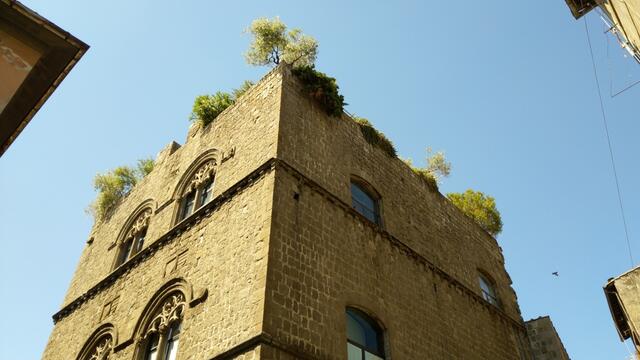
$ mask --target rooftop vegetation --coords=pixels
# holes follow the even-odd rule
[[[500,213],[497,209],[494,197],[488,196],[481,192],[469,189],[462,193],[448,193],[447,196],[452,203],[468,216],[474,220],[485,230],[494,237],[498,235],[502,230],[503,225]]]
[[[130,193],[134,186],[153,170],[154,166],[154,159],[140,159],[135,167],[127,166],[121,166],[102,174],[97,174],[94,179],[94,187],[98,194],[94,202],[90,204],[88,211],[93,215],[96,220],[103,220],[109,217],[119,202]]]

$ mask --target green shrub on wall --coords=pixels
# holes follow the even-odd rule
[[[94,187],[98,194],[94,202],[89,207],[89,212],[98,220],[103,220],[109,216],[117,204],[127,195],[128,195],[135,185],[153,170],[154,166],[154,159],[143,159],[139,160],[136,167],[125,166],[121,166],[102,174],[97,174],[94,180]]]
[[[397,153],[395,148],[393,144],[384,134],[373,127],[373,126],[367,119],[362,117],[354,116],[353,121],[358,125],[363,136],[368,143],[381,149],[385,152],[391,157],[396,157]]]
[[[345,104],[343,96],[339,94],[338,87],[335,78],[330,77],[325,74],[318,71],[312,66],[303,66],[294,68],[292,72],[301,80],[304,85],[305,91],[313,98],[320,103],[329,116],[341,117],[343,112],[343,108]]]
[[[198,121],[203,126],[210,124],[219,114],[234,103],[232,96],[228,93],[219,91],[212,95],[203,95],[197,96],[194,102],[192,112],[190,119],[192,121]]]
[[[212,95],[203,95],[197,96],[194,102],[190,119],[192,121],[200,123],[202,127],[206,126],[215,120],[220,113],[236,102],[238,98],[251,88],[254,84],[253,82],[246,80],[239,88],[233,89],[231,94],[219,91]]]
[[[468,216],[477,222],[482,228],[495,237],[502,231],[503,224],[501,219],[501,215],[496,206],[495,199],[479,191],[474,191],[469,189],[462,193],[448,193],[447,196],[452,203]]]
[[[426,168],[421,168],[413,166],[411,159],[403,160],[411,169],[414,173],[420,177],[424,181],[425,181],[428,186],[431,190],[438,191],[438,181],[435,175],[430,171]]]

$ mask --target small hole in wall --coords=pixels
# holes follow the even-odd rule
[[[91,245],[94,241],[94,237],[91,237],[85,242],[89,245]]]
[[[293,199],[295,200],[299,200],[300,194],[298,192],[294,192]]]

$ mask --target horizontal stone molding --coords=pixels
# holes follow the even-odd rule
[[[83,304],[115,283],[117,279],[130,270],[135,268],[174,239],[219,209],[221,205],[232,199],[243,190],[262,178],[266,174],[273,171],[276,162],[276,158],[271,158],[260,166],[207,204],[201,207],[190,216],[177,224],[170,230],[148,246],[140,251],[126,262],[112,271],[112,272],[84,293],[66,305],[60,310],[52,316],[54,324],[70,314],[77,309]]]
[[[341,199],[311,179],[307,177],[289,164],[282,160],[277,160],[276,168],[281,168],[295,178],[301,186],[306,186],[320,195],[336,206],[360,221],[363,225],[368,227],[379,234],[381,239],[385,239],[406,256],[412,259],[442,279],[446,281],[452,286],[460,290],[475,302],[481,305],[507,322],[512,324],[521,330],[526,331],[523,322],[519,319],[514,318],[501,309],[487,302],[481,295],[458,280],[419,253],[404,242],[394,236],[356,211],[351,205],[346,203]]]
[[[111,285],[123,274],[136,267],[147,258],[181,234],[213,213],[223,204],[232,199],[235,195],[275,169],[281,169],[298,180],[300,184],[308,187],[353,217],[379,234],[381,239],[385,239],[402,253],[447,282],[452,286],[458,289],[476,303],[482,306],[505,321],[524,331],[525,327],[521,320],[514,318],[502,310],[490,304],[475,291],[464,284],[433,263],[408,245],[355,211],[351,206],[316,182],[306,176],[285,161],[277,158],[270,158],[258,168],[242,179],[187,218],[177,224],[169,231],[146,248],[139,252],[124,264],[117,268],[101,281],[53,315],[54,324]]]
[[[306,360],[314,360],[318,358],[300,352],[276,341],[272,336],[264,332],[263,332],[242,342],[223,352],[210,358],[210,360],[221,360],[234,359],[239,356],[248,352],[252,351],[259,346],[268,346],[292,356],[297,359]]]

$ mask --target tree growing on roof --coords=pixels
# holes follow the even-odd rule
[[[481,192],[469,189],[462,193],[448,193],[447,196],[452,203],[468,216],[475,220],[479,225],[494,237],[498,235],[502,230],[503,223],[502,222],[500,213],[497,209],[494,197],[488,196]]]
[[[313,66],[316,59],[318,45],[316,40],[310,36],[302,34],[301,29],[295,29],[287,30],[287,26],[277,17],[272,19],[262,18],[255,19],[246,31],[253,35],[253,40],[245,56],[248,63],[254,65],[277,65],[282,61],[292,65],[293,67]]]

